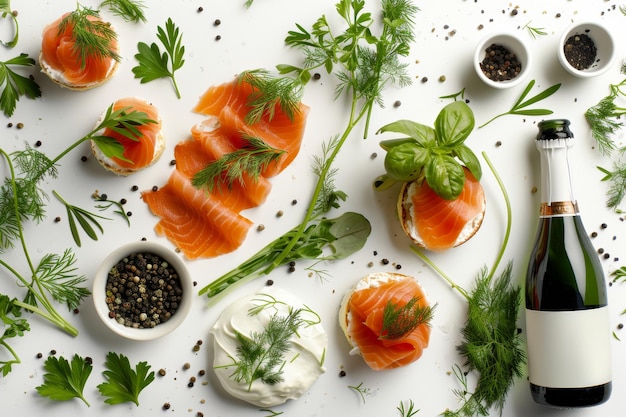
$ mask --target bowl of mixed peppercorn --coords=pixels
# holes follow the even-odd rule
[[[605,73],[610,67],[613,61],[615,50],[614,40],[610,32],[603,26],[597,23],[591,22],[580,22],[572,24],[565,29],[561,36],[559,45],[558,56],[559,60],[566,71],[572,75],[579,78],[587,78],[596,76]]]
[[[474,68],[479,78],[486,84],[492,87],[501,89],[508,88],[518,85],[525,77],[529,70],[531,63],[531,57],[528,49],[524,41],[514,35],[506,33],[496,33],[484,37],[477,45],[474,52]]]
[[[170,333],[184,321],[190,310],[192,301],[193,283],[185,264],[176,253],[159,244],[146,241],[140,241],[123,245],[112,252],[103,260],[96,273],[93,285],[93,297],[97,314],[108,328],[119,335],[132,340],[152,340]]]

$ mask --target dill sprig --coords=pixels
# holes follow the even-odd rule
[[[352,390],[358,394],[362,400],[365,405],[366,402],[366,395],[369,395],[371,392],[371,388],[365,386],[363,382],[361,382],[357,385],[348,385],[348,388]]]
[[[502,192],[505,201],[507,214],[507,225],[502,244],[491,269],[483,268],[476,278],[474,290],[468,291],[458,285],[417,248],[412,248],[416,254],[441,276],[451,287],[461,294],[468,304],[468,316],[462,332],[463,339],[457,350],[464,360],[465,371],[457,366],[454,373],[463,386],[463,390],[455,390],[462,403],[457,411],[447,410],[441,415],[448,417],[462,417],[487,416],[492,407],[501,412],[505,403],[507,394],[515,379],[520,377],[525,360],[522,340],[517,327],[518,310],[521,303],[521,289],[512,285],[512,262],[508,263],[500,275],[495,278],[495,273],[502,258],[509,239],[511,227],[511,207],[509,198],[503,183],[484,151],[483,156],[495,177]],[[466,373],[476,371],[479,375],[478,382],[473,392],[467,386]]]
[[[344,131],[323,144],[322,156],[315,158],[313,169],[317,179],[309,204],[301,223],[276,239],[237,267],[203,288],[200,293],[212,298],[238,282],[270,273],[277,267],[299,259],[340,259],[362,248],[370,232],[369,222],[361,214],[347,213],[335,219],[324,219],[330,209],[339,207],[341,201],[347,198],[346,193],[335,188],[332,180],[337,170],[333,167],[333,163],[345,143],[359,124],[364,122],[363,138],[367,136],[370,119],[374,105],[383,105],[382,92],[387,85],[394,84],[402,86],[410,84],[411,79],[407,74],[407,65],[400,60],[409,54],[410,46],[414,39],[413,27],[415,14],[418,10],[410,0],[381,0],[381,26],[376,25],[371,13],[365,10],[365,0],[340,0],[335,6],[342,25],[339,29],[331,28],[325,16],[320,17],[309,31],[298,23],[285,39],[286,44],[301,51],[304,55],[303,66],[277,65],[279,73],[296,80],[291,86],[306,85],[315,71],[321,68],[337,78],[336,99],[344,95],[350,102],[350,111]],[[334,253],[333,257],[324,256],[323,247],[330,247]],[[267,103],[271,105],[276,102],[270,93]],[[373,27],[381,27],[378,36],[372,31]],[[344,229],[343,224],[352,223],[353,229]]]
[[[110,58],[119,61],[121,59],[114,45],[117,39],[117,34],[110,24],[101,20],[99,11],[92,8],[77,4],[77,8],[62,19],[59,25],[58,32],[60,35],[70,28],[74,44],[73,48],[80,58],[81,62],[81,67],[84,68],[89,58],[102,59],[106,59]]]
[[[261,69],[244,71],[238,78],[238,83],[246,82],[253,88],[253,92],[248,96],[246,105],[250,108],[245,117],[246,123],[251,125],[257,123],[264,117],[270,120],[274,117],[277,107],[284,112],[289,119],[293,120],[296,114],[300,109],[300,103],[303,93],[303,85],[301,80],[294,79],[287,77],[276,77],[271,75],[268,71]]]
[[[232,376],[237,383],[245,382],[250,390],[254,381],[259,380],[263,383],[273,385],[283,381],[283,368],[285,364],[284,354],[289,350],[290,346],[289,340],[298,330],[302,323],[300,316],[301,309],[291,309],[287,315],[273,314],[262,332],[252,332],[248,337],[239,332],[234,333],[239,344],[236,350],[237,357],[233,358],[233,364],[222,366],[226,367],[235,366]]]
[[[412,297],[406,304],[400,305],[389,300],[385,306],[383,313],[383,318],[382,327],[379,336],[380,339],[398,339],[403,337],[408,334],[421,325],[428,325],[433,317],[434,309],[427,305],[423,306],[419,304],[420,297]]]
[[[244,143],[242,147],[230,153],[224,155],[218,159],[209,163],[206,167],[197,172],[192,179],[192,185],[197,188],[202,189],[207,189],[210,193],[216,186],[220,191],[225,184],[230,190],[235,183],[245,185],[245,178],[251,178],[257,181],[262,171],[272,164],[278,161],[285,151],[271,146],[259,138],[245,134],[241,136]]]
[[[622,90],[626,87],[626,78],[619,83],[609,85],[610,93],[604,97],[596,104],[585,111],[585,117],[591,129],[592,136],[597,144],[600,151],[603,155],[608,156],[617,148],[613,140],[613,136],[624,124],[620,117],[626,113],[626,107],[616,105],[616,100],[620,97],[626,97],[626,91]],[[622,65],[621,73],[626,74],[626,65]]]
[[[401,417],[412,417],[416,415],[420,410],[421,409],[415,409],[415,405],[413,401],[409,399],[408,406],[405,407],[404,402],[401,401],[399,406],[397,408],[398,412],[400,413]]]
[[[107,7],[116,15],[120,16],[126,21],[135,23],[146,22],[146,18],[144,14],[145,5],[143,1],[135,0],[103,0],[99,7]]]
[[[613,166],[612,171],[602,167],[597,167],[601,172],[605,174],[601,181],[608,181],[610,185],[607,191],[607,199],[606,206],[616,210],[626,196],[626,161],[623,160],[613,161]]]

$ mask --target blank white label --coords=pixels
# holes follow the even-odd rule
[[[528,369],[530,382],[538,386],[554,388],[580,388],[601,385],[611,381],[610,337],[609,316],[607,307],[593,309],[572,311],[539,311],[526,309],[526,321],[528,348]]]

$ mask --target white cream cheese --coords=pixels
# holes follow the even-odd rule
[[[303,395],[325,370],[324,363],[328,342],[328,337],[319,320],[319,316],[309,310],[291,293],[272,287],[263,290],[259,293],[247,296],[233,303],[225,309],[211,331],[214,337],[214,371],[224,389],[233,396],[260,407],[272,407],[282,404],[290,399],[296,399]],[[239,342],[236,337],[237,332],[247,337],[254,333],[262,333],[274,315],[287,316],[290,310],[301,308],[300,318],[305,321],[290,338],[288,351],[283,355],[284,363],[281,376],[283,380],[272,385],[263,382],[257,379],[250,384],[245,381],[237,381],[233,375]],[[258,310],[258,314],[252,314],[253,310]]]

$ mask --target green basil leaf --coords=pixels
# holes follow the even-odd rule
[[[480,180],[482,176],[482,169],[478,158],[470,148],[465,145],[461,145],[455,149],[454,153],[463,163],[469,170],[477,180]]]
[[[408,143],[404,143],[390,149],[385,156],[384,165],[387,173],[390,178],[397,181],[410,181],[415,179],[419,176],[424,165],[428,159],[429,154],[428,150],[415,144]]]
[[[423,146],[426,147],[434,146],[436,143],[436,137],[435,130],[431,127],[415,122],[408,120],[398,120],[398,121],[388,124],[380,128],[377,133],[392,132],[405,134],[414,139]]]
[[[435,121],[435,129],[440,146],[453,147],[462,144],[472,131],[475,125],[475,121],[473,113],[467,104],[463,101],[455,101],[445,106],[438,115]]]
[[[463,188],[465,180],[465,173],[461,165],[450,155],[437,155],[432,157],[425,166],[425,177],[428,184],[433,190],[438,195],[444,199],[449,200],[453,200],[457,198],[461,192]]]

